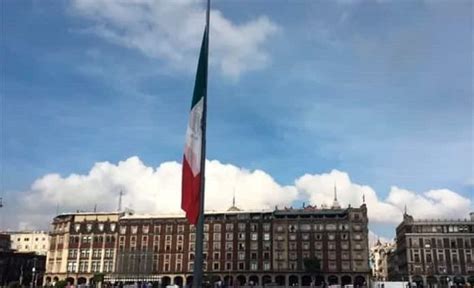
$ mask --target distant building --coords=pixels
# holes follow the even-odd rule
[[[460,284],[469,282],[474,286],[474,260],[473,256],[474,248],[474,213],[470,213],[470,219],[458,220],[438,220],[434,219],[428,220],[415,219],[405,212],[403,220],[396,230],[396,247],[395,255],[390,255],[390,265],[393,269],[389,272],[391,280],[402,280],[414,282],[420,285],[433,287],[445,286],[449,283]]]
[[[9,235],[4,233],[0,233],[0,252],[7,252],[11,250],[11,246],[10,237]]]
[[[368,244],[368,222],[366,206],[341,208],[336,198],[331,208],[318,208],[309,205],[300,209],[287,208],[270,211],[242,211],[233,203],[232,207],[222,212],[206,212],[205,219],[204,265],[206,279],[212,282],[220,280],[227,283],[254,284],[277,283],[281,285],[309,285],[314,283],[366,285],[370,275]],[[168,215],[136,215],[121,213],[70,213],[54,217],[45,275],[45,283],[65,279],[74,284],[92,283],[95,273],[104,273],[106,281],[127,283],[144,281],[164,284],[175,283],[182,285],[191,281],[194,264],[195,227],[188,224],[184,216]],[[305,258],[317,258],[320,262],[320,271],[314,272],[305,271],[304,263]]]
[[[49,248],[49,233],[42,231],[21,231],[17,232],[7,232],[10,236],[11,244],[11,249],[17,252],[23,253],[27,253],[31,252],[40,255],[46,255]]]
[[[18,283],[24,287],[27,286],[42,286],[43,277],[45,270],[45,256],[36,254],[31,252],[29,253],[18,253],[11,251],[0,251],[0,287],[5,287],[12,283]]]
[[[53,228],[51,235],[50,246],[47,254],[46,271],[44,279],[46,284],[60,280],[66,280],[72,284],[77,284],[94,283],[93,279],[95,274],[100,272],[105,273],[110,273],[114,271],[118,229],[118,222],[119,218],[124,213],[112,212],[79,212],[75,213],[62,214],[55,217],[52,224]]]
[[[395,243],[387,242],[389,243],[381,243],[379,239],[376,244],[370,249],[370,254],[372,273],[373,279],[377,281],[388,281],[388,258],[391,253],[395,250]]]

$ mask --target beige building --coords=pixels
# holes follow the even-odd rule
[[[403,222],[396,228],[396,250],[391,260],[393,269],[388,270],[390,280],[407,280],[420,286],[429,287],[445,287],[452,284],[463,285],[468,282],[474,286],[474,213],[470,213],[470,218],[462,219],[415,219],[405,212]]]
[[[382,244],[379,239],[376,244],[370,249],[370,256],[372,272],[372,276],[374,280],[379,281],[388,281],[388,258],[391,253],[395,250],[395,243],[387,242]]]
[[[27,253],[31,252],[35,253],[39,255],[46,255],[49,248],[49,236],[47,232],[41,231],[21,231],[17,232],[7,232],[10,236],[11,245],[11,249],[17,252],[23,253]]]
[[[66,279],[72,284],[79,284],[92,283],[95,273],[109,273],[113,271],[115,264],[116,252],[116,244],[118,229],[118,220],[123,213],[115,212],[77,212],[79,213],[62,214],[55,217],[53,221],[52,226],[50,249],[47,254],[45,279],[44,283],[48,283]]]

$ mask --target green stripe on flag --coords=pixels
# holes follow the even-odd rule
[[[201,98],[205,96],[207,81],[207,68],[208,63],[207,59],[208,55],[207,51],[208,49],[208,28],[206,27],[203,38],[199,57],[197,70],[194,90],[192,102],[191,109],[198,103]]]

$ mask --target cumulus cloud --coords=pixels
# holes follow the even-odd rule
[[[361,205],[364,196],[368,209],[370,223],[378,223],[396,225],[401,221],[404,206],[408,204],[409,212],[416,218],[465,218],[469,214],[470,200],[452,191],[445,189],[417,193],[396,187],[392,187],[387,197],[383,199],[369,186],[353,183],[347,173],[336,170],[321,174],[306,174],[295,180],[293,185],[284,186],[273,179],[271,175],[261,170],[249,170],[214,160],[206,163],[206,210],[223,211],[230,207],[235,192],[238,207],[247,210],[261,210],[272,209],[276,206],[290,206],[301,200],[316,206],[333,204],[334,187],[337,187],[338,201],[343,207]],[[59,206],[59,212],[72,212],[78,210],[92,211],[95,205],[102,211],[113,211],[117,209],[119,193],[123,191],[123,207],[128,207],[139,213],[149,213],[156,214],[163,213],[180,214],[181,184],[181,164],[173,161],[163,163],[156,168],[147,166],[137,157],[132,157],[116,164],[107,162],[96,163],[86,175],[72,174],[65,177],[58,174],[48,174],[34,181],[29,190],[24,192],[20,198],[26,200],[21,205],[22,209],[17,218],[11,220],[23,228],[32,227],[44,227],[50,222]]]
[[[352,182],[348,174],[344,172],[334,170],[329,173],[321,174],[307,174],[299,178],[295,182],[295,186],[303,195],[309,199],[310,203],[319,205],[324,204],[330,206],[334,198],[334,188],[336,185],[339,203],[345,206],[350,204],[354,206],[361,205],[364,197],[368,208],[368,214],[371,222],[398,224],[402,219],[402,214],[406,204],[408,207],[408,212],[416,218],[465,218],[469,214],[470,204],[470,200],[454,192],[447,189],[432,190],[419,194],[415,192],[396,187],[392,187],[386,199],[381,199],[373,189],[369,186],[357,184]]]
[[[370,230],[369,229],[368,237],[369,247],[374,247],[378,240],[379,241],[382,243],[385,243],[394,242],[393,239],[389,239],[385,237],[383,237]]]
[[[132,1],[84,0],[75,0],[72,6],[72,11],[79,16],[92,20],[95,25],[87,30],[112,43],[140,51],[147,56],[162,60],[174,68],[195,70],[197,52],[201,42],[205,18],[205,11],[202,2],[191,0],[169,1],[142,0]],[[224,75],[237,79],[241,73],[265,67],[269,61],[269,56],[264,46],[269,38],[278,31],[278,26],[265,16],[237,24],[226,18],[219,10],[211,9],[211,50],[210,54],[211,65],[216,65]]]
[[[181,164],[174,162],[165,162],[156,168],[148,167],[137,157],[133,157],[115,164],[107,162],[96,163],[87,175],[72,174],[64,178],[57,174],[48,174],[36,180],[24,197],[26,213],[22,215],[20,221],[23,227],[43,226],[51,221],[57,204],[61,211],[76,211],[77,209],[91,211],[97,203],[99,210],[113,211],[117,209],[119,193],[123,191],[123,207],[128,207],[139,213],[168,213],[177,214],[182,213],[180,209],[181,193]],[[277,205],[290,205],[297,195],[296,187],[279,185],[269,174],[259,170],[250,171],[228,164],[223,164],[218,161],[207,161],[206,168],[206,210],[215,210],[222,211],[231,206],[233,194],[236,193],[237,206],[246,209],[255,210],[270,209]]]

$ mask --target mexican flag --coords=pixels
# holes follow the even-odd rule
[[[208,47],[208,27],[206,27],[203,38],[200,53],[197,70],[190,114],[187,129],[182,169],[182,198],[181,207],[186,213],[186,217],[191,224],[196,224],[200,213],[201,189],[201,181],[203,181],[202,172],[204,164],[205,141],[205,122],[207,89]]]

